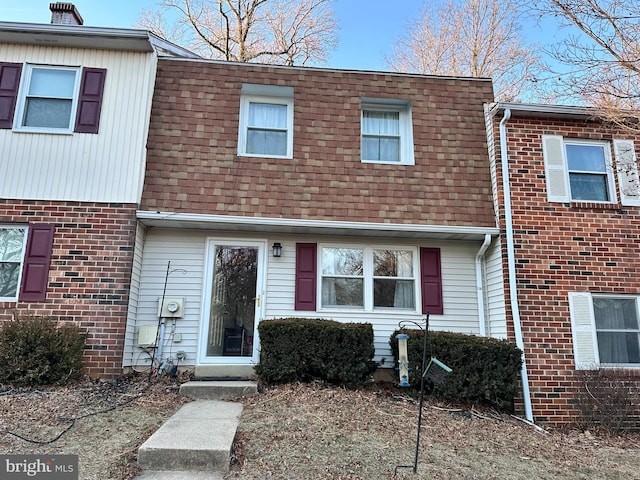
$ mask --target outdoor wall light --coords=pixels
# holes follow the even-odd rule
[[[409,387],[410,385],[408,380],[409,368],[408,355],[407,342],[410,336],[401,333],[395,336],[398,341],[398,367],[400,383],[397,385],[400,387]]]
[[[277,242],[275,242],[272,247],[273,257],[281,257],[282,250],[282,246],[281,243]]]

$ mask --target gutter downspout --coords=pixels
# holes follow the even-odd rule
[[[500,139],[501,161],[502,178],[504,198],[506,238],[507,242],[507,250],[509,285],[510,301],[513,319],[515,339],[517,347],[522,351],[522,365],[521,374],[525,414],[528,421],[534,423],[527,370],[524,347],[519,308],[518,304],[513,231],[508,161],[507,146],[507,137],[506,124],[509,120],[511,116],[511,110],[507,108],[504,111],[504,115],[500,123]]]
[[[479,334],[482,336],[486,336],[487,332],[486,325],[483,284],[484,284],[482,274],[482,262],[485,253],[491,242],[491,235],[486,234],[483,242],[476,256],[475,262],[476,270],[477,300],[478,306],[479,328]]]

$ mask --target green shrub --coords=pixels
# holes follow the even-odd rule
[[[82,374],[82,366],[81,357],[83,352],[85,340],[77,326],[65,325],[57,327],[55,323],[46,317],[28,316],[15,318],[9,322],[0,323],[0,382],[20,386],[59,385],[80,378]]]
[[[256,373],[265,383],[283,383],[301,381],[323,380],[333,384],[352,386],[362,385],[371,380],[371,374],[375,371],[376,365],[372,360],[374,355],[373,330],[371,324],[361,323],[351,323],[345,324],[330,320],[288,318],[262,321],[258,326],[261,345],[260,362],[256,367]]]
[[[521,351],[513,344],[502,340],[448,332],[429,332],[429,350],[427,354],[427,363],[432,355],[452,369],[441,384],[426,383],[427,391],[443,399],[462,402],[480,403],[510,410],[513,410],[513,401],[518,389],[518,377],[522,363]],[[411,368],[409,381],[413,387],[419,389],[424,342],[424,333],[419,330],[398,330],[392,334],[390,343],[394,355],[395,365],[397,365],[398,353],[396,335],[401,332],[409,335],[408,346],[408,355]]]

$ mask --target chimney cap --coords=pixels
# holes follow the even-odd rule
[[[84,21],[77,8],[73,3],[63,2],[57,2],[53,3],[50,3],[49,8],[52,13],[51,24],[77,25],[83,25]]]

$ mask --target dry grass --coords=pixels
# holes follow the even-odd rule
[[[490,411],[460,410],[428,400],[425,405],[417,476],[410,469],[399,469],[397,477],[393,476],[396,465],[413,465],[417,422],[417,401],[392,387],[377,386],[359,391],[312,384],[279,386],[242,399],[245,407],[237,437],[235,461],[226,479],[382,479],[403,478],[456,479],[639,479],[640,446],[638,434],[620,437],[577,432],[541,432],[509,416]],[[0,389],[0,431],[0,452],[23,454],[78,454],[80,464],[80,479],[87,480],[130,479],[137,473],[136,454],[138,446],[185,401],[177,393],[178,381],[155,380],[150,387],[143,376],[112,382],[85,382],[71,387],[33,390]],[[31,441],[48,442],[69,429],[55,442],[38,444]],[[6,431],[30,438],[24,440]]]
[[[639,479],[640,475],[637,465],[640,460],[638,437],[595,436],[585,432],[542,432],[509,416],[489,411],[460,410],[426,401],[424,412],[417,475],[413,475],[412,468],[398,470],[398,475],[393,477],[396,465],[413,465],[416,441],[418,409],[416,400],[402,394],[395,388],[377,388],[355,391],[317,385],[287,385],[244,399],[245,407],[238,435],[238,462],[226,479],[381,479],[404,478],[455,479]]]
[[[7,387],[0,389],[0,451],[5,454],[75,454],[79,456],[79,477],[83,480],[129,479],[138,471],[136,463],[137,447],[153,432],[185,401],[177,392],[179,386],[176,382],[160,379],[149,385],[144,377],[129,377],[118,381],[96,382],[87,381],[67,387],[32,389],[14,389]]]

